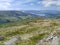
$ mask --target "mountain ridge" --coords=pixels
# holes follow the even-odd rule
[[[60,11],[56,10],[26,10],[16,11],[13,10],[9,11],[0,11],[0,23],[15,22],[18,21],[27,20],[35,18],[60,18]]]

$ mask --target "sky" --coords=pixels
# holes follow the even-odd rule
[[[60,0],[0,0],[0,10],[60,10]]]

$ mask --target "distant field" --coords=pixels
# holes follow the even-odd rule
[[[46,19],[39,18],[37,19],[29,20],[27,21],[17,22],[5,24],[0,25],[0,36],[4,36],[6,38],[4,40],[0,41],[1,45],[3,45],[3,43],[11,39],[13,38],[11,37],[20,36],[21,38],[21,40],[16,41],[14,45],[36,45],[38,41],[44,38],[50,37],[48,36],[55,30],[57,30],[57,34],[54,34],[59,37],[60,40],[60,19],[56,19],[50,18],[51,19],[46,18]],[[48,45],[48,44],[49,43],[45,44]],[[43,45],[45,45],[44,43]]]

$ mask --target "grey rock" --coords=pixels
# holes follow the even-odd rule
[[[0,41],[4,40],[6,38],[4,36],[0,36]]]
[[[3,43],[5,45],[15,45],[16,41],[20,40],[20,37],[18,35],[17,37],[13,37],[13,38]]]

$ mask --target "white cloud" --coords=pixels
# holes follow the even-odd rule
[[[34,3],[30,3],[30,5],[36,5]]]
[[[25,0],[26,4],[28,2],[32,2],[34,0]]]
[[[58,1],[56,5],[59,6],[60,6],[60,1]]]
[[[43,0],[43,1],[37,1],[37,0],[0,0],[0,10],[10,10],[10,9],[16,9],[16,10],[23,9],[24,8],[25,9],[24,6],[25,5],[25,7],[27,7],[27,4],[28,6],[30,5],[33,6],[33,7],[28,7],[32,9],[34,7],[35,3],[37,4],[42,4],[44,7],[48,7],[52,5],[55,5],[55,6],[60,6],[60,0],[53,1],[53,0]],[[39,8],[40,9],[41,7]],[[36,2],[34,3],[34,2]],[[29,4],[29,5],[28,4]],[[35,9],[35,8],[34,9]]]
[[[40,1],[38,2],[36,3],[39,4],[42,2]]]
[[[36,0],[19,0],[21,1],[17,0],[17,2],[25,3],[34,2]]]
[[[42,1],[42,5],[43,3],[44,7],[48,7],[52,5],[59,6],[60,6],[60,1],[53,1],[49,0],[51,1],[48,0],[46,1]]]
[[[11,6],[11,4],[12,0],[0,0],[0,10],[6,10],[10,8]]]

